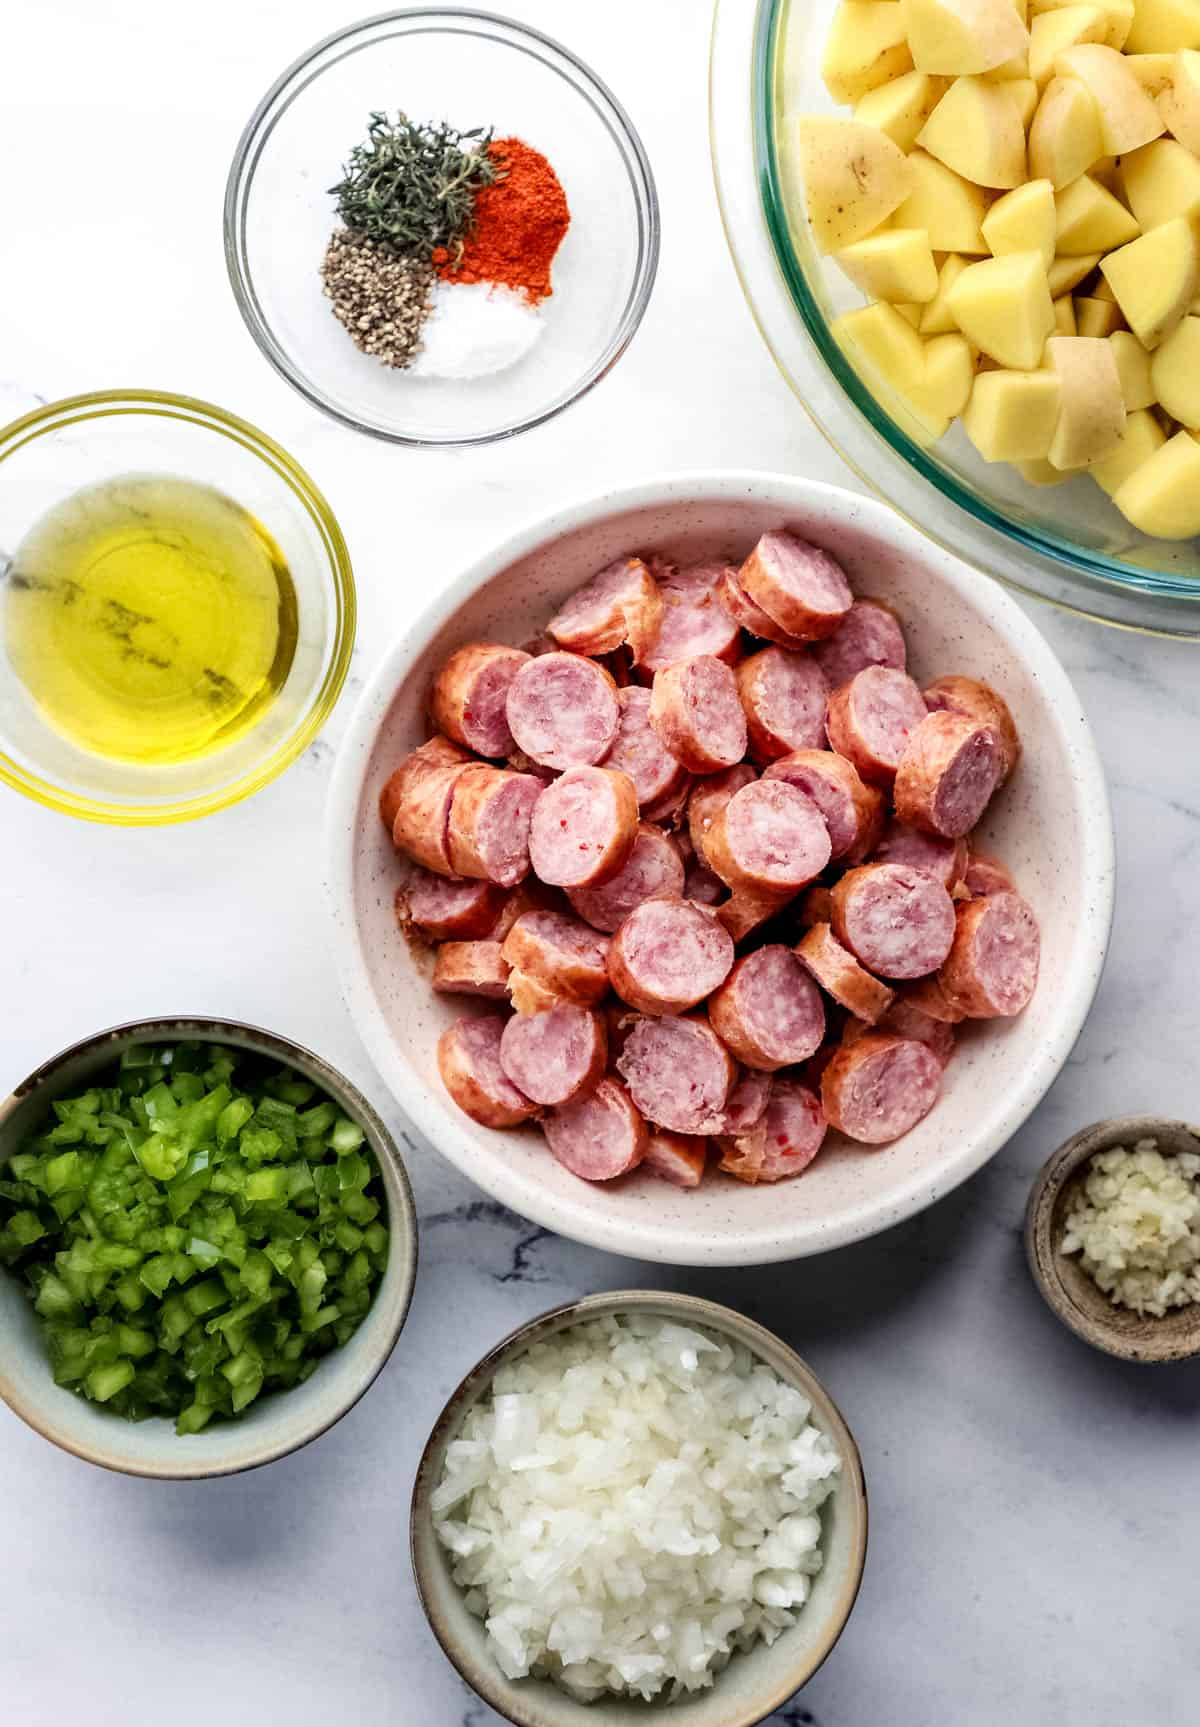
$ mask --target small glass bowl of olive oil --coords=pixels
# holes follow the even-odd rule
[[[0,780],[58,810],[114,824],[151,824],[184,820],[224,808],[273,779],[312,740],[335,704],[348,667],[356,620],[353,581],[345,544],[328,506],[305,473],[264,434],[207,403],[154,393],[113,393],[74,398],[48,406],[0,431]]]

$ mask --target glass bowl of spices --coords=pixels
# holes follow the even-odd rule
[[[223,809],[270,782],[311,742],[337,701],[349,664],[355,629],[355,589],[346,544],[323,496],[287,453],[254,427],[204,402],[160,393],[115,391],[67,399],[36,410],[0,432],[0,780],[52,809],[101,822],[136,826],[177,822]]]
[[[239,143],[225,193],[225,245],[234,296],[252,335],[272,365],[314,405],[350,427],[403,445],[460,445],[505,438],[551,418],[596,384],[622,355],[643,316],[656,272],[660,221],[651,169],[629,118],[606,87],[564,47],[512,21],[461,9],[422,8],[375,17],[325,38],[284,72],[258,106]]]

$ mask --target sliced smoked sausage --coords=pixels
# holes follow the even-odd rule
[[[749,763],[739,762],[721,772],[705,777],[696,783],[688,799],[687,812],[688,833],[692,845],[700,861],[707,863],[707,839],[717,812],[739,791],[758,778],[757,772]]]
[[[966,1017],[965,1013],[951,1001],[943,989],[938,976],[934,975],[906,985],[898,996],[929,1017],[948,1025],[958,1024]]]
[[[716,906],[716,915],[735,943],[741,943],[783,909],[793,896],[791,890],[769,892],[739,887],[732,890],[729,897]]]
[[[750,634],[789,649],[802,650],[808,645],[804,639],[785,630],[754,602],[739,583],[737,570],[731,567],[723,574],[718,591],[721,603],[735,621]]]
[[[643,672],[652,676],[680,660],[708,654],[733,665],[741,655],[741,641],[738,626],[719,601],[719,586],[727,565],[718,561],[698,564],[682,568],[656,563],[654,568],[663,607],[656,636],[634,659]]]
[[[884,822],[885,804],[881,792],[865,783],[851,761],[829,749],[814,748],[797,750],[771,763],[763,778],[783,780],[812,799],[824,819],[830,838],[831,858],[857,862],[870,853],[877,842]]]
[[[577,913],[597,929],[613,933],[639,904],[654,898],[678,898],[683,895],[685,876],[683,861],[677,844],[659,828],[643,822],[640,826],[633,847],[625,863],[617,874],[601,885],[568,890],[568,899]]]
[[[963,885],[971,897],[982,897],[992,894],[1015,890],[1015,882],[1007,867],[1000,859],[988,854],[971,851],[962,878]]]
[[[804,1061],[818,1049],[825,1035],[825,1015],[820,992],[805,964],[786,946],[771,943],[737,960],[725,982],[714,991],[706,1004],[710,1022],[733,1055],[747,1067],[769,1072]]]
[[[490,1128],[512,1127],[533,1117],[538,1107],[515,1087],[504,1072],[500,1059],[500,1044],[506,1021],[500,1015],[488,1015],[477,1018],[461,1018],[445,1030],[439,1039],[437,1057],[441,1079],[455,1104],[476,1122]]]
[[[850,1013],[872,1025],[882,1016],[894,998],[893,990],[866,971],[837,938],[828,924],[817,924],[807,931],[795,950],[825,992]]]
[[[954,1050],[955,1035],[951,1025],[930,1015],[904,996],[898,996],[873,1029],[923,1043],[932,1050],[945,1068]],[[872,1030],[865,1022],[851,1019],[843,1032],[842,1041],[850,1045]]]
[[[1000,735],[992,726],[944,709],[927,715],[910,733],[893,785],[897,818],[921,831],[949,839],[962,838],[975,827],[1006,772],[1006,755]]]
[[[613,1180],[638,1166],[645,1154],[648,1137],[646,1125],[626,1089],[618,1080],[607,1076],[588,1094],[547,1114],[541,1124],[550,1152],[570,1173],[588,1181]]]
[[[663,747],[689,770],[698,773],[714,773],[740,761],[747,749],[747,726],[734,673],[726,663],[710,654],[677,661],[655,674],[649,710],[649,719]]]
[[[623,867],[634,845],[638,829],[637,799],[629,776],[618,770],[586,766],[568,770],[544,790],[534,807],[529,836],[531,867],[542,882],[567,888],[589,886],[607,881]]]
[[[896,615],[886,603],[870,598],[856,599],[833,635],[813,648],[813,654],[828,680],[831,689],[838,688],[870,665],[877,665],[904,671],[907,663],[905,638]]]
[[[593,1090],[604,1075],[609,1054],[604,1016],[574,1003],[565,1002],[542,1012],[529,1015],[515,1014],[505,1026],[500,1042],[500,1058],[503,1070],[518,1090],[543,1107],[558,1107]]]
[[[904,864],[935,876],[952,895],[962,881],[968,858],[968,848],[964,839],[949,839],[925,833],[894,820],[888,826],[875,848],[872,857],[873,862]]]
[[[791,635],[811,642],[831,636],[851,609],[853,597],[842,567],[825,551],[782,529],[764,534],[738,572],[737,584],[766,614]]]
[[[822,1146],[826,1132],[826,1118],[819,1095],[798,1081],[776,1078],[772,1080],[767,1105],[762,1119],[745,1133],[722,1141],[721,1170],[749,1184],[771,1183],[801,1174],[812,1162]]]
[[[610,940],[608,970],[613,989],[627,1004],[646,1014],[679,1014],[701,1002],[724,981],[734,962],[734,942],[712,909],[681,899],[655,899],[641,905],[631,912]]]
[[[986,683],[965,677],[953,675],[935,679],[923,692],[926,706],[930,712],[948,711],[960,714],[992,727],[1000,736],[1005,764],[1003,779],[1007,778],[1019,759],[1021,747],[1016,725],[1009,707],[1002,697]]]
[[[434,768],[466,764],[472,759],[467,752],[443,737],[437,735],[409,754],[392,773],[380,791],[378,805],[381,819],[387,832],[394,837],[395,822],[402,797],[414,778]]]
[[[607,938],[576,917],[552,911],[532,910],[517,919],[503,941],[503,957],[514,970],[544,987],[552,997],[566,1001],[586,1004],[599,1001],[608,991],[607,955],[609,944]]]
[[[753,760],[765,763],[801,749],[819,749],[825,738],[824,722],[829,693],[826,677],[813,657],[772,645],[750,656],[737,667],[736,680],[747,722],[749,747]]]
[[[610,673],[595,661],[573,654],[555,651],[532,658],[521,667],[509,686],[506,707],[507,721],[517,746],[537,764],[556,770],[596,764],[608,753],[616,736],[619,717],[618,689]]]
[[[832,889],[832,927],[839,941],[873,974],[889,980],[913,980],[938,971],[955,940],[955,906],[944,886],[931,875],[907,865],[886,863],[863,865],[845,874]]]
[[[461,873],[454,868],[450,851],[450,827],[452,808],[459,781],[472,767],[471,762],[425,754],[425,745],[410,760],[400,785],[393,830],[393,840],[397,847],[416,863],[433,872],[449,876]]]
[[[448,738],[483,757],[505,758],[514,746],[506,715],[507,694],[514,677],[530,657],[526,652],[503,644],[488,642],[474,642],[457,649],[444,664],[435,682],[429,709],[434,726]]]
[[[571,596],[547,624],[547,631],[563,649],[590,656],[608,654],[628,643],[637,658],[657,636],[663,605],[657,585],[646,563],[639,557],[626,557],[607,565]]]
[[[702,1130],[705,1134],[717,1137],[743,1134],[761,1120],[766,1110],[772,1082],[771,1075],[763,1071],[744,1070],[738,1076],[723,1109],[704,1123]]]
[[[493,935],[504,908],[506,897],[503,890],[495,884],[482,880],[453,880],[412,865],[406,879],[396,893],[395,906],[398,924],[406,933],[415,928],[426,939],[436,941],[477,939]]]
[[[448,828],[448,849],[451,868],[456,875],[493,881],[502,887],[514,887],[530,872],[529,835],[532,812],[545,787],[535,777],[488,765],[478,764],[465,766],[454,785]]]
[[[458,993],[497,999],[507,999],[510,967],[502,957],[501,943],[493,940],[445,941],[437,947],[432,984],[434,990],[441,993]]]
[[[1040,957],[1040,935],[1033,910],[1017,892],[1007,891],[961,903],[957,909],[957,925],[950,953],[937,977],[944,995],[968,1018],[1009,1017],[1020,1013],[1032,998],[1037,983]]]
[[[807,796],[782,780],[765,778],[739,790],[716,814],[706,840],[706,862],[731,888],[760,893],[794,893],[816,877],[830,860],[830,842],[827,827],[817,805]]]
[[[703,1179],[707,1156],[707,1139],[702,1136],[683,1135],[656,1128],[649,1136],[644,1157],[644,1166],[659,1177],[678,1187],[692,1189],[698,1187]]]
[[[642,1018],[629,1033],[616,1066],[627,1082],[635,1104],[645,1118],[672,1131],[692,1134],[706,1131],[705,1124],[724,1110],[736,1078],[735,1063],[705,1018],[690,1017]]]
[[[687,769],[663,744],[650,720],[651,692],[642,686],[631,685],[619,691],[620,714],[616,736],[603,765],[626,772],[632,781],[640,808],[660,807],[686,792],[690,779]]]
[[[831,694],[826,717],[826,730],[832,749],[852,762],[864,781],[890,790],[910,734],[928,713],[918,686],[904,672],[874,665],[865,669]]]
[[[821,1080],[822,1101],[829,1123],[852,1139],[867,1144],[883,1144],[902,1136],[927,1115],[939,1095],[944,1065],[925,1043],[872,1030],[848,1045],[844,1043],[825,1067]]]

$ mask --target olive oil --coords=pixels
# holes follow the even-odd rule
[[[39,520],[16,549],[4,583],[4,635],[11,664],[50,725],[75,745],[116,760],[158,764],[182,762],[227,746],[255,725],[286,680],[297,642],[295,587],[279,547],[257,520],[220,491],[173,476],[132,474],[74,493]]]

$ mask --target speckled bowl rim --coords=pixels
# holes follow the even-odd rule
[[[452,1392],[434,1425],[417,1466],[410,1508],[410,1551],[418,1596],[436,1640],[463,1680],[513,1727],[554,1727],[541,1710],[529,1715],[521,1706],[522,1681],[509,1681],[491,1661],[477,1661],[456,1636],[429,1590],[429,1557],[436,1551],[429,1500],[436,1485],[433,1462],[444,1440],[457,1428],[471,1403],[484,1394],[501,1362],[547,1336],[589,1320],[631,1312],[660,1313],[728,1336],[745,1347],[811,1400],[818,1425],[834,1443],[842,1461],[847,1510],[852,1520],[850,1561],[828,1618],[827,1629],[782,1689],[742,1705],[732,1696],[723,1727],[753,1727],[780,1708],[813,1677],[835,1647],[854,1609],[865,1569],[869,1530],[868,1498],[860,1452],[845,1417],[808,1363],[776,1334],[729,1307],[696,1296],[668,1291],[630,1290],[595,1294],[557,1306],[522,1324],[494,1345]],[[605,1717],[602,1700],[588,1706],[600,1727]],[[671,1705],[648,1705],[645,1717],[664,1710],[669,1722]]]
[[[114,1472],[152,1479],[175,1480],[209,1479],[256,1469],[303,1448],[332,1428],[362,1398],[389,1360],[410,1311],[418,1263],[418,1221],[407,1171],[391,1134],[360,1090],[326,1060],[302,1044],[251,1023],[200,1015],[123,1022],[88,1036],[57,1052],[19,1083],[0,1105],[0,1126],[35,1093],[50,1084],[64,1066],[80,1055],[135,1038],[161,1043],[202,1032],[234,1046],[266,1051],[288,1065],[307,1066],[364,1127],[378,1166],[388,1205],[389,1263],[374,1300],[378,1300],[395,1266],[401,1284],[395,1317],[375,1353],[363,1366],[348,1394],[331,1414],[319,1416],[297,1439],[249,1445],[239,1456],[234,1452],[239,1425],[230,1422],[220,1430],[230,1436],[229,1461],[197,1467],[186,1462],[154,1464],[125,1455],[117,1444],[107,1451],[80,1440],[72,1430],[68,1402],[61,1421],[48,1420],[27,1405],[11,1384],[3,1367],[4,1342],[0,1338],[0,1398],[33,1430],[69,1454]],[[129,1426],[114,1416],[113,1425],[118,1435]]]
[[[829,484],[765,470],[688,470],[656,476],[569,502],[527,523],[471,562],[436,595],[378,663],[352,714],[337,754],[326,807],[326,877],[339,979],[353,1021],[377,1069],[410,1119],[440,1154],[491,1197],[555,1233],[627,1257],[669,1264],[740,1265],[775,1263],[831,1250],[891,1228],[935,1203],[983,1167],[1023,1124],[1056,1078],[1079,1036],[1101,980],[1112,925],[1115,883],[1115,841],[1104,773],[1085,710],[1053,650],[1009,593],[924,536],[882,501]],[[859,520],[867,530],[890,537],[939,581],[972,594],[972,603],[988,616],[1013,653],[1035,673],[1077,764],[1081,841],[1090,870],[1079,886],[1089,938],[1071,975],[1054,981],[1061,995],[1058,1025],[990,1125],[933,1175],[914,1178],[901,1194],[865,1200],[832,1220],[748,1239],[734,1232],[698,1245],[686,1231],[629,1226],[548,1193],[497,1158],[483,1164],[452,1103],[410,1076],[399,1086],[388,1075],[397,1047],[374,994],[355,922],[354,878],[358,811],[372,748],[397,690],[428,651],[429,644],[466,601],[497,573],[572,534],[618,514],[685,504],[744,500],[747,494],[796,515],[825,510]]]
[[[1200,1126],[1176,1118],[1142,1115],[1110,1118],[1079,1129],[1052,1154],[1035,1177],[1026,1206],[1024,1240],[1027,1262],[1035,1285],[1053,1314],[1073,1333],[1099,1351],[1121,1360],[1142,1365],[1159,1366],[1200,1359],[1200,1312],[1193,1319],[1197,1340],[1194,1348],[1176,1348],[1166,1332],[1160,1340],[1153,1336],[1160,1323],[1151,1315],[1134,1330],[1132,1316],[1110,1327],[1101,1320],[1102,1306],[1090,1313],[1079,1306],[1063,1278],[1054,1229],[1055,1215],[1065,1188],[1094,1155],[1117,1145],[1134,1145],[1138,1140],[1160,1136],[1165,1129],[1193,1137],[1200,1152]]]

